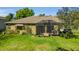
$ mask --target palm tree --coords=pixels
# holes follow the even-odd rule
[[[11,21],[13,18],[14,14],[10,13],[6,16],[7,21]]]

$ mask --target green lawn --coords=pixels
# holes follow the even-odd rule
[[[5,51],[4,50],[14,51],[18,50],[18,51],[22,50],[23,51],[40,51],[38,50],[43,51],[55,51],[58,50],[56,51],[61,50],[71,50],[69,51],[74,50],[76,51],[79,50],[79,38],[74,39],[76,38],[68,39],[66,39],[58,36],[48,37],[42,37],[27,35],[5,35],[4,37],[0,37],[0,50],[3,51],[1,50]]]

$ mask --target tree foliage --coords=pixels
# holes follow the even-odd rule
[[[39,16],[45,16],[44,12],[43,14],[39,14]]]
[[[6,20],[8,21],[11,21],[13,18],[14,14],[10,13],[6,16]]]
[[[19,19],[27,17],[32,16],[34,15],[34,11],[32,9],[26,8],[25,8],[18,10],[16,13],[16,19]]]
[[[57,14],[59,18],[60,19],[64,21],[64,27],[67,28],[75,28],[75,24],[77,29],[79,25],[78,23],[79,21],[79,8],[73,7],[63,7],[62,9],[58,10]]]

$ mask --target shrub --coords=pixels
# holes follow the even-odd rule
[[[17,34],[19,32],[12,30],[7,30],[6,33],[9,34]]]
[[[21,34],[24,35],[28,33],[24,32]]]
[[[55,50],[58,51],[70,51],[66,49],[61,47],[59,47]]]
[[[74,36],[73,32],[69,29],[65,29],[65,30],[61,32],[60,30],[60,35],[61,37],[65,37],[66,39],[71,38],[75,37]]]

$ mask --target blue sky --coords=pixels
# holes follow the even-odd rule
[[[47,15],[51,15],[55,16],[58,10],[58,9],[62,9],[59,7],[29,7],[29,8],[34,10],[35,14],[36,15],[40,15],[38,14],[45,13]],[[0,16],[5,16],[9,14],[10,13],[14,13],[15,14],[17,10],[24,8],[22,7],[0,7]]]

